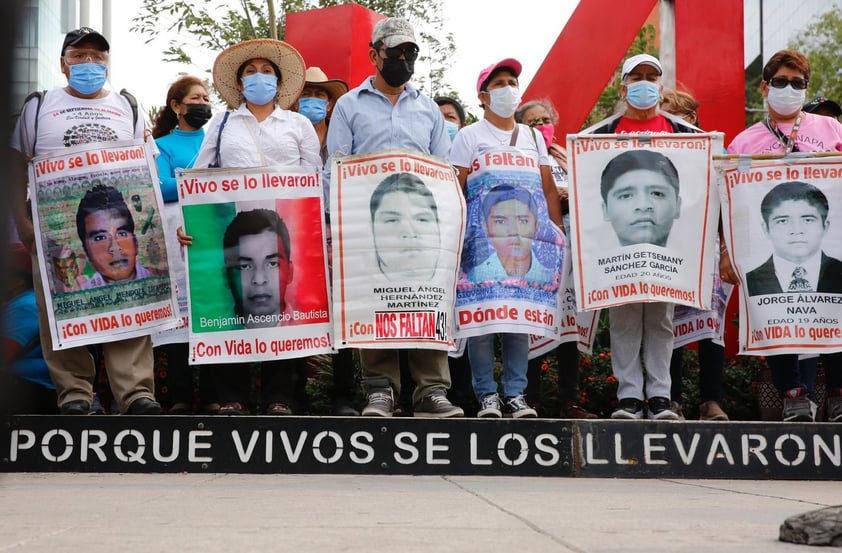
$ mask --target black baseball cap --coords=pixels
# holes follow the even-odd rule
[[[842,107],[836,102],[821,96],[818,96],[803,106],[803,111],[812,113],[816,111],[817,109],[822,108],[829,110],[838,118],[842,113]]]
[[[103,35],[97,31],[89,27],[81,27],[81,28],[68,32],[65,37],[62,47],[61,54],[63,56],[68,46],[74,46],[84,40],[89,40],[98,42],[104,51],[108,52],[111,49],[109,43]]]

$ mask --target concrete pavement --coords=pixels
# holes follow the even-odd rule
[[[842,482],[791,481],[546,478],[523,477],[185,474],[11,473],[0,475],[0,552],[194,552],[298,551],[303,552],[493,552],[497,551],[602,553],[763,552],[803,551],[808,547],[778,542],[778,528],[784,519],[794,514],[842,503]]]

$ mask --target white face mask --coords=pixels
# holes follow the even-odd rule
[[[497,115],[503,118],[508,118],[513,116],[517,108],[521,102],[521,96],[518,87],[506,86],[488,91],[490,98],[489,108]]]
[[[801,110],[806,97],[806,89],[800,90],[793,89],[790,84],[784,88],[775,88],[770,86],[767,98],[769,106],[777,113],[784,116],[791,115]]]

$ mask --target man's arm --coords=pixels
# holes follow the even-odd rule
[[[34,247],[34,228],[29,207],[27,201],[28,179],[28,166],[26,158],[21,152],[12,149],[11,154],[12,212],[20,240],[31,252]]]

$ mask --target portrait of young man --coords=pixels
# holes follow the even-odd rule
[[[666,246],[674,221],[680,217],[681,202],[678,173],[672,161],[661,153],[649,150],[631,150],[614,157],[604,168],[601,179],[601,191],[604,220],[610,223],[619,241],[622,246],[644,243]]]
[[[289,306],[285,298],[286,290],[293,278],[293,266],[290,256],[290,236],[287,226],[276,212],[268,209],[254,209],[239,212],[227,227],[223,239],[226,279],[234,300],[235,314],[245,319],[244,324],[246,328],[268,328],[289,324],[289,319],[282,316]]]
[[[96,185],[84,195],[78,206],[76,217],[77,232],[89,261],[96,273],[83,285],[87,290],[115,283],[145,278],[152,275],[151,271],[141,265],[137,260],[138,245],[135,233],[135,223],[130,211],[120,192],[111,186]]]
[[[746,274],[748,292],[749,296],[768,294],[808,292],[842,293],[842,261],[826,255],[822,250],[822,241],[829,228],[827,217],[829,208],[827,198],[823,192],[813,185],[798,181],[789,181],[777,185],[766,194],[761,202],[762,230],[772,247],[772,255],[761,265]]]

